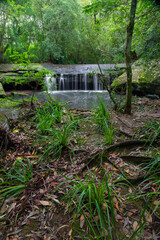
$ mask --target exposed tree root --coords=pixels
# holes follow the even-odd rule
[[[134,140],[129,140],[118,143],[110,146],[104,150],[104,154],[114,150],[117,148],[126,147],[130,147],[135,146],[139,145],[137,146],[142,146],[146,144],[147,144],[147,142],[142,140],[138,140],[136,139]]]
[[[126,162],[133,163],[134,165],[137,164],[137,165],[144,162],[146,163],[152,161],[153,159],[153,158],[145,156],[138,156],[128,155],[124,155],[120,157]]]
[[[15,134],[9,131],[8,128],[2,125],[0,125],[0,150],[1,152],[5,152],[6,150],[11,148],[15,146],[21,142],[22,141],[19,137],[15,136]]]

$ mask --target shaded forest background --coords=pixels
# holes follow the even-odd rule
[[[34,62],[46,62],[75,64],[82,63],[119,63],[124,62],[126,38],[126,30],[129,18],[131,1],[127,0],[91,0],[93,1],[83,0],[80,1],[76,0],[49,0],[2,0],[0,3],[0,63],[22,63],[27,61]],[[134,32],[132,44],[132,50],[133,60],[140,58],[146,60],[158,59],[160,47],[160,10],[159,0],[139,0],[137,6]]]

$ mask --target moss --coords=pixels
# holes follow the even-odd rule
[[[18,107],[19,105],[19,104],[23,103],[21,102],[25,100],[24,99],[18,100],[12,99],[11,97],[8,97],[4,98],[0,98],[0,109],[8,108],[6,109]],[[27,101],[29,101],[28,98]]]
[[[138,79],[137,79],[139,83],[149,83],[155,81],[158,77],[159,73],[160,72],[156,71],[157,72],[149,70],[145,72],[142,72]]]
[[[140,94],[140,95],[151,94],[155,94],[160,95],[160,71],[156,70],[142,70],[144,69],[141,67],[136,68],[132,69],[132,79],[133,93]],[[127,76],[126,73],[123,73],[123,74],[113,81],[112,86],[113,89],[119,92],[123,90],[124,92],[127,80]]]
[[[5,97],[6,94],[5,94],[2,84],[0,82],[0,97]]]
[[[118,77],[118,78],[113,81],[112,86],[114,88],[118,87],[119,85],[124,84],[127,82],[127,77],[126,72],[124,73]],[[132,70],[132,81],[134,82],[138,82],[138,80],[141,75],[143,71],[141,68],[136,68]]]

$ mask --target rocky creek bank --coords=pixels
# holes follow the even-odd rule
[[[31,64],[27,65],[17,64],[0,64],[0,97],[5,97],[5,91],[16,90],[30,90],[34,89],[38,90],[42,88],[42,85],[44,77],[46,73],[46,69],[39,64]]]
[[[139,96],[148,96],[152,98],[159,98],[160,96],[160,68],[157,67],[156,69],[152,70],[145,70],[141,67],[139,66],[135,66],[137,67],[133,67],[132,72],[132,90],[133,94],[135,94]],[[117,92],[123,94],[124,94],[126,90],[126,86],[127,78],[126,72],[124,72],[124,73],[114,80],[112,84],[112,88]]]
[[[5,97],[5,91],[28,90],[41,90],[44,82],[44,77],[49,70],[46,69],[44,65],[36,64],[22,65],[24,64],[0,64],[0,97]],[[133,66],[133,85],[132,83],[133,89],[133,94],[140,96],[152,95],[150,97],[160,98],[160,70],[159,66],[153,70],[145,69],[141,66]],[[127,77],[125,72],[114,79],[111,86],[118,93],[124,94],[125,93]]]

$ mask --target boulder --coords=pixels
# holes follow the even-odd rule
[[[154,94],[160,96],[160,71],[156,70],[143,70],[143,68],[137,67],[132,69],[132,90],[133,94],[135,94],[143,96],[149,94]],[[113,88],[116,92],[123,93],[125,92],[126,88],[127,77],[126,72],[125,72],[113,81],[112,86],[112,90]]]
[[[38,89],[41,89],[41,87],[45,74],[45,68],[39,64],[31,64],[27,65],[19,64],[0,64],[0,82],[4,83],[3,84],[3,86],[6,91],[15,89],[17,90],[34,89],[38,87]]]
[[[0,96],[1,98],[6,96],[5,92],[1,83],[0,84]]]

